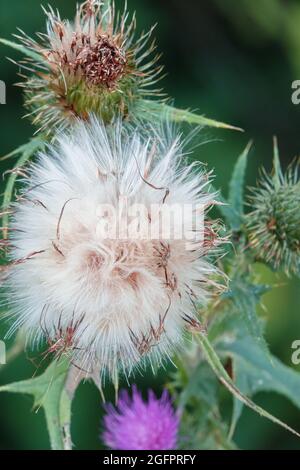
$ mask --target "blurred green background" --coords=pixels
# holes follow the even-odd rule
[[[138,31],[149,28],[153,23],[158,23],[156,34],[168,76],[162,81],[166,92],[174,98],[177,106],[195,109],[209,117],[242,127],[245,133],[205,129],[204,134],[211,142],[197,150],[197,157],[215,170],[217,186],[226,194],[227,185],[234,162],[249,139],[255,140],[251,155],[247,183],[253,184],[262,163],[270,170],[272,158],[272,136],[277,135],[284,164],[300,153],[299,125],[300,121],[300,107],[291,103],[292,82],[300,78],[300,0],[150,0],[128,0],[129,9],[137,11]],[[257,274],[265,282],[273,282],[278,286],[263,299],[266,310],[261,312],[268,318],[267,339],[271,349],[286,365],[291,365],[291,343],[300,337],[300,298],[299,281],[270,273],[267,269],[258,267]],[[49,445],[42,413],[30,412],[32,405],[30,397],[2,394],[0,398],[0,449],[46,449]],[[0,105],[0,155],[5,154],[28,140],[34,131],[29,122],[21,118],[23,114],[21,90],[15,87],[17,67],[6,60],[6,56],[20,58],[12,51],[0,45],[0,79],[7,84],[7,105]],[[102,446],[98,437],[101,429],[101,405],[98,394],[91,384],[80,386],[74,405],[74,442],[78,449],[98,449]],[[300,449],[299,440],[250,412],[245,410],[235,436],[236,443],[243,449]],[[45,31],[44,19],[39,0],[0,0],[1,37],[10,38],[18,26],[32,36],[36,31]],[[256,401],[295,428],[300,430],[300,413],[284,398],[271,394],[256,395]],[[19,357],[14,363],[6,367],[0,366],[0,384],[32,376],[36,368],[24,357]],[[59,7],[63,17],[73,18],[76,0],[52,0],[51,5]],[[135,378],[145,388],[150,385],[159,389],[165,378],[162,371],[158,377]],[[13,164],[9,162],[1,162],[1,173]],[[0,340],[4,336],[6,325],[0,325]]]

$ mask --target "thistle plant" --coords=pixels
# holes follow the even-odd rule
[[[44,410],[52,449],[72,449],[71,411],[74,395],[81,381],[92,380],[97,387],[103,402],[108,399],[107,384],[115,387],[115,404],[106,404],[102,438],[104,444],[113,449],[236,449],[234,437],[244,405],[300,438],[299,432],[257,405],[251,398],[257,391],[275,391],[284,395],[299,407],[300,374],[271,355],[264,336],[264,322],[258,313],[264,294],[274,287],[259,282],[256,272],[257,260],[277,272],[299,277],[299,160],[283,172],[276,140],[274,144],[274,169],[270,176],[264,170],[257,186],[246,192],[245,181],[250,144],[240,155],[233,170],[227,197],[213,187],[213,174],[207,165],[199,162],[190,137],[201,136],[199,128],[184,139],[179,126],[182,121],[205,126],[231,128],[227,125],[175,108],[161,96],[155,85],[162,71],[150,40],[153,30],[135,40],[135,17],[130,20],[127,11],[118,15],[112,2],[89,1],[79,5],[74,23],[62,20],[58,12],[47,10],[47,33],[38,35],[37,42],[21,32],[16,43],[1,38],[1,43],[11,46],[26,56],[24,82],[26,106],[39,130],[37,137],[3,158],[20,157],[10,173],[2,204],[1,275],[2,303],[5,307],[8,336],[18,333],[11,357],[26,348],[39,364],[34,377],[1,386],[0,391],[33,395],[35,408]],[[159,400],[150,390],[146,402],[134,386],[132,393],[119,392],[119,382],[125,379],[129,388],[142,374],[153,377],[162,370],[165,390]],[[234,397],[230,421],[222,411],[220,387],[225,387]],[[162,218],[171,207],[176,209],[169,218]]]

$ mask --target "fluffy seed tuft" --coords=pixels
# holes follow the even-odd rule
[[[93,118],[91,124],[78,123],[73,132],[61,135],[55,146],[49,145],[47,154],[40,153],[38,162],[29,168],[24,190],[14,208],[11,224],[11,263],[7,280],[11,315],[15,317],[12,333],[23,325],[33,340],[47,339],[52,353],[67,352],[75,364],[88,371],[96,365],[114,377],[119,369],[128,375],[137,365],[142,366],[147,358],[154,365],[171,356],[175,348],[183,344],[184,331],[202,329],[198,316],[198,308],[205,304],[212,290],[221,288],[216,281],[218,271],[208,257],[217,253],[221,241],[218,224],[208,219],[207,212],[215,203],[215,195],[208,191],[211,178],[198,163],[182,167],[183,152],[179,137],[171,139],[164,131],[133,129],[123,126],[120,121],[108,129]],[[193,209],[167,220],[163,229],[172,227],[172,231],[168,236],[162,231],[154,238],[148,235],[160,225],[162,211],[171,207]],[[120,211],[119,227],[120,231],[117,237],[102,231],[112,220],[109,212],[102,211],[103,207]],[[142,220],[150,231],[137,238],[124,232],[126,219],[133,228],[139,229]],[[143,209],[144,218],[137,219],[131,208]],[[199,207],[205,211],[204,231],[199,211]],[[183,233],[181,238],[172,237],[172,233]],[[186,237],[192,233],[195,238]],[[152,211],[153,206],[160,211]]]

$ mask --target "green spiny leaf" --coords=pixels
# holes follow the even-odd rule
[[[137,111],[139,115],[144,119],[146,114],[148,119],[167,118],[174,122],[181,123],[185,122],[191,124],[196,124],[201,126],[227,129],[234,130],[243,131],[242,129],[228,124],[211,119],[205,117],[194,113],[187,110],[183,110],[170,106],[163,102],[158,102],[146,100],[142,100],[137,106]]]
[[[53,361],[43,374],[38,377],[5,385],[0,387],[0,392],[6,392],[26,394],[32,395],[34,399],[34,408],[38,409],[42,408],[44,409],[52,450],[64,450],[64,436],[63,431],[65,422],[70,420],[70,402],[64,388],[69,368],[69,362],[65,359],[58,361]]]

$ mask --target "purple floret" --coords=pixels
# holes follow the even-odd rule
[[[176,449],[179,424],[179,416],[173,409],[168,391],[164,390],[162,397],[158,399],[151,389],[148,394],[148,402],[143,401],[142,396],[135,386],[133,388],[132,397],[130,397],[127,391],[121,392],[116,409],[111,404],[106,406],[106,415],[104,419],[104,427],[103,440],[107,447],[116,450],[169,450]]]

